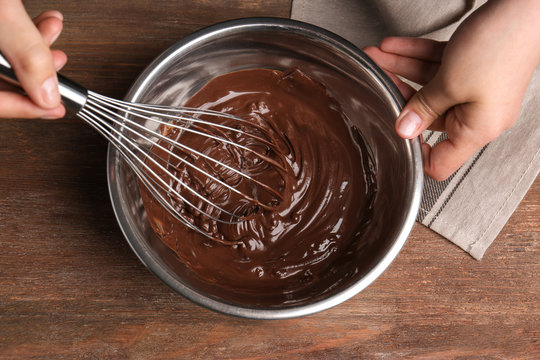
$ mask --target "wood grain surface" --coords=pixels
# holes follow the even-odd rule
[[[417,223],[403,250],[385,273],[363,292],[338,307],[307,317],[276,321],[257,321],[229,317],[202,308],[177,295],[150,273],[138,260],[125,241],[116,223],[108,197],[105,169],[106,141],[71,114],[60,120],[0,120],[0,359],[540,359],[539,249],[540,231],[540,183],[538,179],[481,262],[476,261],[455,246]],[[56,44],[69,55],[69,62],[63,73],[93,90],[114,97],[122,97],[137,75],[154,57],[181,37],[204,26],[227,19],[250,16],[289,16],[289,0],[245,1],[101,1],[26,1],[27,10],[34,16],[46,9],[57,8],[65,14],[64,32]]]

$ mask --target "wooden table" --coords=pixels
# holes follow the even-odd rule
[[[116,223],[108,197],[105,169],[106,142],[90,128],[71,115],[61,120],[0,120],[0,359],[220,359],[399,359],[403,358],[440,359],[479,359],[540,358],[539,262],[540,214],[540,181],[535,183],[482,261],[475,261],[460,249],[417,223],[403,250],[387,271],[366,290],[340,306],[308,317],[278,321],[255,321],[221,315],[197,306],[174,293],[150,273],[138,260],[125,241]],[[231,18],[251,16],[289,16],[290,0],[244,1],[65,1],[27,1],[26,6],[32,16],[52,7],[65,13],[65,31],[56,45],[66,51],[70,59],[63,73],[97,92],[121,98],[137,75],[157,54],[185,35],[206,25]]]

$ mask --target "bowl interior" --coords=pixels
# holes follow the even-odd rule
[[[403,140],[394,133],[394,122],[399,112],[401,99],[395,88],[375,65],[361,52],[334,35],[312,26],[288,20],[264,19],[253,19],[220,24],[192,35],[173,46],[150,65],[133,86],[126,100],[156,104],[181,105],[210,80],[217,76],[238,70],[254,68],[265,68],[283,70],[295,66],[324,84],[333,97],[338,100],[351,123],[368,147],[377,179],[377,194],[374,201],[373,218],[367,229],[365,238],[373,240],[356,244],[340,259],[339,274],[328,283],[327,290],[317,293],[306,293],[304,298],[286,305],[277,299],[275,304],[249,299],[238,299],[233,293],[218,298],[212,294],[212,287],[198,280],[154,234],[146,217],[134,175],[112,147],[109,152],[109,181],[113,205],[119,222],[129,243],[142,261],[159,277],[175,290],[200,304],[216,310],[240,316],[270,318],[302,315],[333,306],[360,291],[378,276],[397,254],[411,229],[418,208],[422,176],[418,143]]]

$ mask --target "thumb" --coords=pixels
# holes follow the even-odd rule
[[[440,84],[437,77],[436,77],[418,91],[415,95],[411,97],[403,109],[395,123],[396,131],[401,138],[411,139],[418,136],[445,113],[450,108],[456,104],[456,101],[451,98]]]
[[[0,0],[0,50],[10,63],[21,86],[34,103],[43,108],[56,108],[60,103],[60,97],[58,89],[58,82],[51,52],[39,32],[26,12],[21,1],[5,0]]]

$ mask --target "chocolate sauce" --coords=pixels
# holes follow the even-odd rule
[[[152,227],[162,240],[194,274],[198,282],[208,285],[215,297],[250,305],[261,304],[269,306],[298,303],[311,296],[320,296],[339,283],[333,277],[344,258],[362,246],[362,232],[371,219],[371,207],[376,190],[370,155],[360,135],[351,127],[340,106],[324,86],[297,69],[285,71],[256,69],[235,72],[215,78],[191,98],[185,106],[215,110],[232,114],[254,123],[257,127],[241,126],[244,131],[254,133],[255,137],[227,133],[231,140],[265,153],[284,167],[280,169],[245,152],[238,154],[229,147],[207,138],[196,137],[180,130],[163,129],[167,136],[195,148],[226,163],[242,162],[243,170],[276,191],[266,191],[233,173],[224,172],[201,157],[188,154],[180,154],[197,166],[218,175],[241,191],[259,199],[266,207],[261,207],[226,189],[210,179],[178,162],[173,167],[178,176],[192,185],[199,192],[228,211],[245,213],[250,219],[236,224],[224,224],[214,221],[183,204],[176,204],[184,215],[219,241],[212,240],[190,229],[171,216],[142,188],[143,201]],[[277,150],[256,142],[257,137],[268,139],[279,146]],[[220,210],[199,203],[213,216],[221,217]],[[187,194],[189,200],[198,202],[194,196]]]

